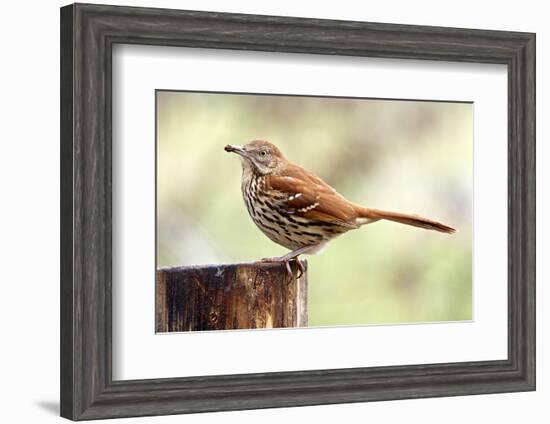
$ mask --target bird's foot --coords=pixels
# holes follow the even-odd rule
[[[293,277],[294,275],[290,265],[291,261],[295,261],[299,272],[298,276],[295,278],[299,279],[305,272],[305,268],[303,264],[298,257],[294,257],[290,258],[283,256],[281,257],[263,258],[258,262],[265,263],[284,263],[289,277]]]

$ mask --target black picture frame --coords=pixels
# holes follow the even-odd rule
[[[527,33],[357,22],[81,4],[61,7],[61,265],[61,416],[76,420],[281,407],[535,390],[535,34]],[[298,53],[505,64],[508,70],[508,359],[504,360],[214,376],[112,381],[112,297],[112,241],[111,52],[115,43],[288,52]]]

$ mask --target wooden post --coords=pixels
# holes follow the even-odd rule
[[[293,277],[289,275],[284,264],[276,263],[254,263],[165,268],[158,269],[156,275],[156,332],[167,332],[264,328],[297,327],[307,326],[307,261],[302,261],[305,271],[299,279],[296,264],[292,264]]]

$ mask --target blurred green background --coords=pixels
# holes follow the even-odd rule
[[[240,191],[241,165],[236,155],[226,153],[222,148],[227,144],[243,144],[254,139],[264,139],[275,143],[288,159],[313,171],[350,200],[369,207],[414,213],[438,220],[459,229],[459,233],[448,235],[388,222],[378,222],[348,233],[335,240],[319,255],[309,257],[309,326],[322,326],[471,320],[472,316],[472,192],[473,172],[472,153],[473,115],[472,104],[462,103],[203,93],[157,91],[157,267],[251,261],[288,252],[264,236],[248,216]]]

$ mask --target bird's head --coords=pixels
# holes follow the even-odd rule
[[[267,175],[275,173],[279,171],[284,167],[286,160],[278,148],[273,144],[267,141],[259,140],[255,140],[243,146],[229,145],[225,146],[225,151],[239,154],[245,169],[250,168],[251,171],[263,175]]]

